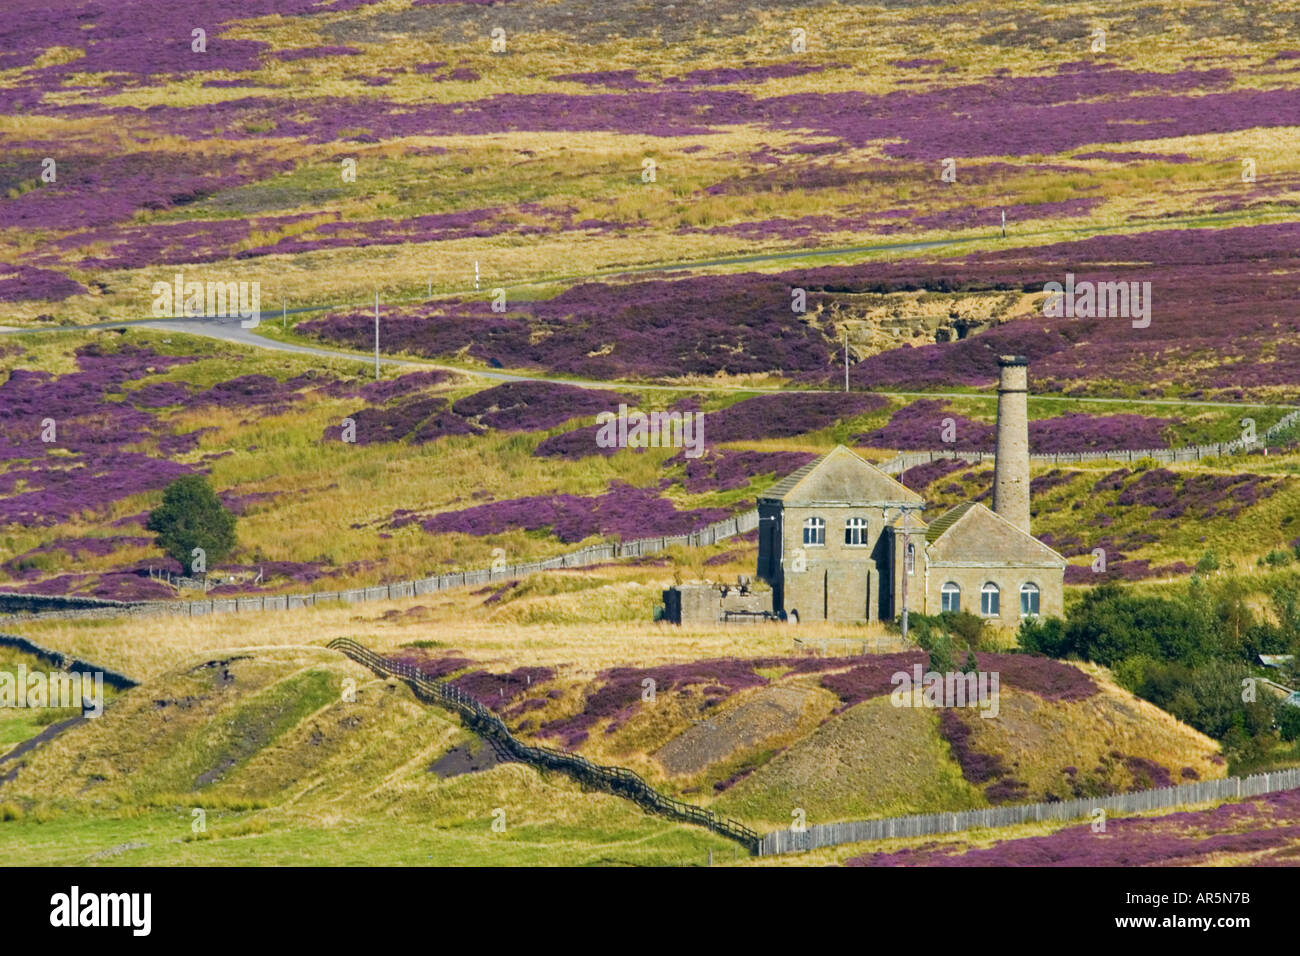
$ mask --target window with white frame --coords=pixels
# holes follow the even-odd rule
[[[999,605],[999,599],[1000,593],[996,584],[989,582],[981,588],[981,614],[985,616],[996,616],[1000,614]]]
[[[846,520],[844,544],[852,546],[861,546],[867,544],[867,519],[860,517],[852,517]]]
[[[908,542],[905,551],[905,570],[908,575],[912,575],[915,570],[915,544],[912,542]]]
[[[946,582],[941,589],[941,611],[959,611],[961,592],[960,588],[955,582]]]
[[[1040,611],[1040,591],[1037,585],[1031,582],[1027,582],[1020,588],[1020,607],[1022,616],[1038,615]]]
[[[823,546],[825,542],[825,520],[819,517],[813,517],[805,520],[803,527],[803,545]]]

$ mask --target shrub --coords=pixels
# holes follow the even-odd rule
[[[1195,567],[1196,573],[1203,574],[1219,570],[1220,566],[1220,562],[1216,553],[1212,550],[1207,550],[1198,561]]]
[[[145,528],[157,533],[156,545],[184,567],[189,567],[193,550],[201,547],[207,562],[215,565],[226,557],[235,547],[235,518],[218,499],[203,475],[186,475],[171,483],[164,492],[162,505],[149,515]]]
[[[1018,644],[1023,651],[1030,653],[1037,653],[1056,658],[1067,656],[1068,650],[1066,645],[1065,622],[1059,617],[1038,618],[1030,617],[1022,619],[1018,633]]]
[[[1275,706],[1274,712],[1276,721],[1283,740],[1290,742],[1300,739],[1300,706],[1289,704],[1284,700],[1278,702]]]

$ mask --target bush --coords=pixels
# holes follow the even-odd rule
[[[1049,657],[1058,658],[1067,656],[1068,650],[1066,646],[1065,623],[1062,619],[1057,617],[1041,618],[1030,617],[1022,620],[1018,633],[1018,642],[1021,649],[1026,652],[1043,654]]]
[[[969,611],[948,611],[940,613],[940,617],[944,631],[958,639],[970,650],[980,650],[982,637],[984,633],[984,620]]]
[[[1283,699],[1275,705],[1274,716],[1283,740],[1290,742],[1300,739],[1300,706],[1289,704]]]
[[[1090,591],[1068,617],[1060,654],[1076,654],[1085,659],[1110,666],[1127,657],[1141,654],[1157,659],[1180,661],[1194,666],[1203,663],[1217,651],[1218,634],[1202,602],[1129,595],[1112,581]]]
[[[1148,677],[1156,668],[1161,667],[1161,663],[1146,655],[1134,655],[1117,662],[1112,669],[1113,675],[1120,685],[1132,692],[1137,693],[1147,684]]]
[[[1270,551],[1260,559],[1260,563],[1268,566],[1275,567],[1285,566],[1291,562],[1291,556],[1287,551],[1276,549]]]
[[[171,483],[164,491],[162,504],[149,515],[146,528],[157,533],[156,544],[184,568],[192,568],[193,549],[202,548],[205,560],[204,569],[223,560],[235,548],[235,516],[220,502],[203,475],[186,475]]]

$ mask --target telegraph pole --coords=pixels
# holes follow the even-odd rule
[[[845,327],[844,354],[845,368],[845,392],[849,392],[849,351],[848,328],[846,322]]]
[[[902,639],[906,644],[909,628],[908,613],[908,581],[909,573],[908,562],[910,542],[910,510],[904,507],[903,514],[903,534],[904,538],[902,579],[901,588],[902,611],[901,618],[901,629]]]
[[[910,518],[912,511],[918,508],[913,505],[899,505],[903,520],[903,562],[901,579],[900,594],[902,607],[901,618],[901,630],[902,638],[906,642],[909,630],[908,589],[909,568],[908,564],[910,540]],[[914,556],[912,562],[912,569],[916,568]]]

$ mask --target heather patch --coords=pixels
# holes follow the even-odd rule
[[[539,731],[542,735],[561,739],[565,747],[572,748],[580,745],[597,723],[608,719],[607,732],[613,732],[640,709],[645,679],[653,680],[656,695],[683,691],[704,684],[702,694],[714,706],[740,690],[766,685],[767,680],[754,672],[754,661],[724,659],[648,668],[614,668],[597,675],[594,690],[585,695],[582,712],[542,724]]]
[[[128,572],[118,573],[91,573],[62,574],[40,581],[30,582],[11,588],[16,592],[41,595],[90,597],[128,602],[173,600],[177,597],[171,587],[159,581],[153,580],[141,573]]]
[[[479,433],[483,430],[457,415],[451,410],[447,399],[434,397],[418,397],[387,407],[367,407],[348,415],[355,424],[355,443],[362,445],[408,440],[413,444],[422,444],[450,435],[471,435]],[[341,423],[326,427],[323,437],[327,440],[342,439],[345,426]]]
[[[916,652],[886,655],[873,655],[867,661],[842,672],[825,675],[820,680],[821,685],[839,696],[841,703],[835,712],[839,713],[867,699],[889,694],[897,685],[891,680],[892,676],[900,671],[910,673],[913,665],[918,663],[925,664],[925,656]]]
[[[836,392],[816,393],[793,392],[781,394],[762,395],[742,400],[705,416],[705,433],[707,441],[712,444],[727,442],[789,437],[823,429],[839,421],[887,407],[889,401],[880,395]]]
[[[1006,775],[1007,767],[1000,756],[981,752],[976,749],[971,726],[954,708],[943,708],[938,710],[940,734],[948,741],[954,758],[960,765],[964,779],[974,784],[984,784]]]
[[[1155,817],[1111,818],[1104,835],[1096,834],[1088,824],[1063,828],[1049,835],[1005,840],[985,849],[935,844],[885,853],[873,853],[848,860],[847,866],[1054,866],[1123,867],[1209,863],[1219,854],[1260,854],[1259,863],[1289,851],[1300,838],[1300,791],[1284,791],[1238,804],[1226,804],[1210,810],[1177,812]]]
[[[1029,421],[1029,446],[1035,454],[1137,450],[1167,447],[1164,431],[1179,422],[1175,419],[1151,418],[1135,414],[1096,416],[1080,413],[1069,413],[1056,417]],[[885,426],[856,436],[855,440],[870,446],[911,450],[923,450],[947,445],[956,450],[993,452],[996,444],[996,426],[976,421],[951,411],[942,400],[920,399],[897,411]],[[944,436],[951,429],[953,441],[944,442]]]
[[[519,667],[507,673],[498,674],[483,670],[473,671],[451,681],[457,688],[494,710],[500,711],[512,703],[514,699],[527,692],[535,685],[554,679],[555,670],[545,667]]]
[[[0,229],[11,228],[71,231],[130,221],[137,212],[163,210],[195,202],[224,189],[263,178],[290,167],[288,162],[268,160],[255,155],[224,157],[222,162],[212,163],[212,156],[181,152],[141,151],[117,155],[75,154],[60,158],[57,181],[0,203]],[[40,154],[30,161],[39,168]],[[212,229],[226,228],[216,224],[209,224]]]
[[[153,538],[129,536],[60,538],[31,549],[5,562],[0,568],[15,578],[24,576],[25,572],[53,567],[73,561],[106,557],[123,548],[135,548],[153,545]]]
[[[74,295],[85,294],[88,289],[60,272],[21,265],[11,265],[0,262],[0,302],[35,301],[59,301]]]
[[[475,663],[472,659],[455,656],[454,652],[443,655],[432,654],[421,648],[401,648],[386,655],[387,659],[395,663],[413,667],[424,677],[437,680],[442,679]]]
[[[637,71],[632,69],[593,71],[563,74],[552,76],[551,80],[559,82],[575,82],[590,86],[602,86],[614,89],[631,89],[651,87],[655,84],[637,79]]]
[[[976,655],[979,671],[999,673],[1002,684],[1032,693],[1046,701],[1067,701],[1084,699],[1098,693],[1098,687],[1086,674],[1067,664],[1044,657],[1025,654],[996,654],[980,653]],[[841,703],[837,713],[870,698],[891,693],[896,686],[890,679],[898,672],[910,673],[915,664],[928,668],[928,656],[921,652],[905,652],[885,655],[874,655],[844,671],[823,676],[820,685],[839,695]]]
[[[683,534],[727,517],[729,513],[721,508],[678,510],[674,504],[653,491],[612,481],[609,491],[600,496],[584,497],[566,494],[545,495],[495,502],[427,517],[407,513],[394,515],[389,527],[397,528],[416,522],[428,533],[459,533],[477,536],[500,534],[512,529],[531,531],[545,530],[562,542],[575,543],[595,535],[632,539],[646,536]]]
[[[1019,318],[956,341],[896,348],[854,361],[850,376],[857,389],[986,386],[996,382],[998,353],[1025,354],[1033,364],[1036,387],[1046,391],[1096,387],[1096,369],[1105,368],[1108,379],[1158,394],[1167,389],[1246,390],[1293,383],[1300,374],[1300,348],[1278,340],[1287,330],[1300,331],[1300,322],[1287,305],[1300,264],[1295,241],[1300,225],[1283,223],[1221,230],[1180,230],[1105,236],[1033,249],[999,250],[936,263],[908,261],[810,269],[782,276],[747,274],[610,284],[584,282],[551,299],[513,304],[509,313],[493,313],[486,302],[454,300],[436,307],[391,310],[386,323],[391,347],[434,358],[465,351],[482,362],[592,377],[675,377],[685,374],[776,372],[811,382],[843,381],[838,343],[822,328],[789,311],[791,288],[805,288],[810,312],[833,305],[844,294],[908,292],[1033,292],[1071,272],[1078,281],[1119,281],[1147,278],[1156,267],[1162,276],[1162,310],[1179,321],[1153,320],[1149,327],[1116,333],[1111,319]],[[1036,437],[1053,450],[1083,450],[1112,445],[1160,447],[1166,420],[1129,416],[1064,416],[1048,426],[1037,425]],[[306,334],[360,349],[371,345],[374,316],[362,311],[332,314],[299,325]]]
[[[589,426],[584,428],[558,434],[540,442],[533,452],[534,457],[553,457],[574,461],[597,454],[607,457],[614,455],[619,449],[612,445],[602,446],[596,442],[600,426]],[[640,454],[645,449],[633,449]]]
[[[693,374],[742,374],[772,370],[807,371],[823,368],[835,345],[789,309],[791,283],[765,276],[747,275],[647,281],[621,285],[586,283],[570,288],[553,299],[519,302],[506,315],[492,312],[487,302],[454,301],[434,309],[382,311],[389,349],[430,357],[451,355],[466,349],[478,360],[504,367],[543,369],[590,378],[671,377]],[[373,314],[356,312],[329,315],[299,324],[298,330],[323,340],[363,349],[373,341]]]
[[[1181,475],[1164,468],[1154,468],[1140,473],[1136,479],[1127,482],[1114,500],[1115,504],[1128,507],[1153,507],[1152,517],[1164,520],[1175,519],[1185,516],[1200,519],[1215,517],[1234,518],[1244,509],[1274,495],[1288,480],[1284,477],[1270,477],[1247,473],[1221,475],[1211,474],[1195,474]]]
[[[397,397],[406,397],[411,393],[443,383],[451,378],[449,373],[438,370],[429,370],[402,375],[395,378],[366,383],[352,394],[367,401],[381,404]]]
[[[545,430],[577,417],[588,417],[615,408],[621,403],[636,405],[636,397],[615,392],[542,382],[509,382],[471,394],[455,402],[451,408],[455,413],[492,429],[530,431]]]
[[[816,454],[796,452],[712,451],[698,458],[689,458],[679,455],[669,460],[667,464],[684,463],[685,472],[682,484],[686,491],[692,494],[741,489],[747,487],[755,477],[770,474],[781,476],[794,471],[816,458]]]
[[[971,463],[962,459],[944,458],[914,466],[903,471],[899,477],[900,482],[913,490],[922,491],[940,479],[954,472],[969,468]]]

